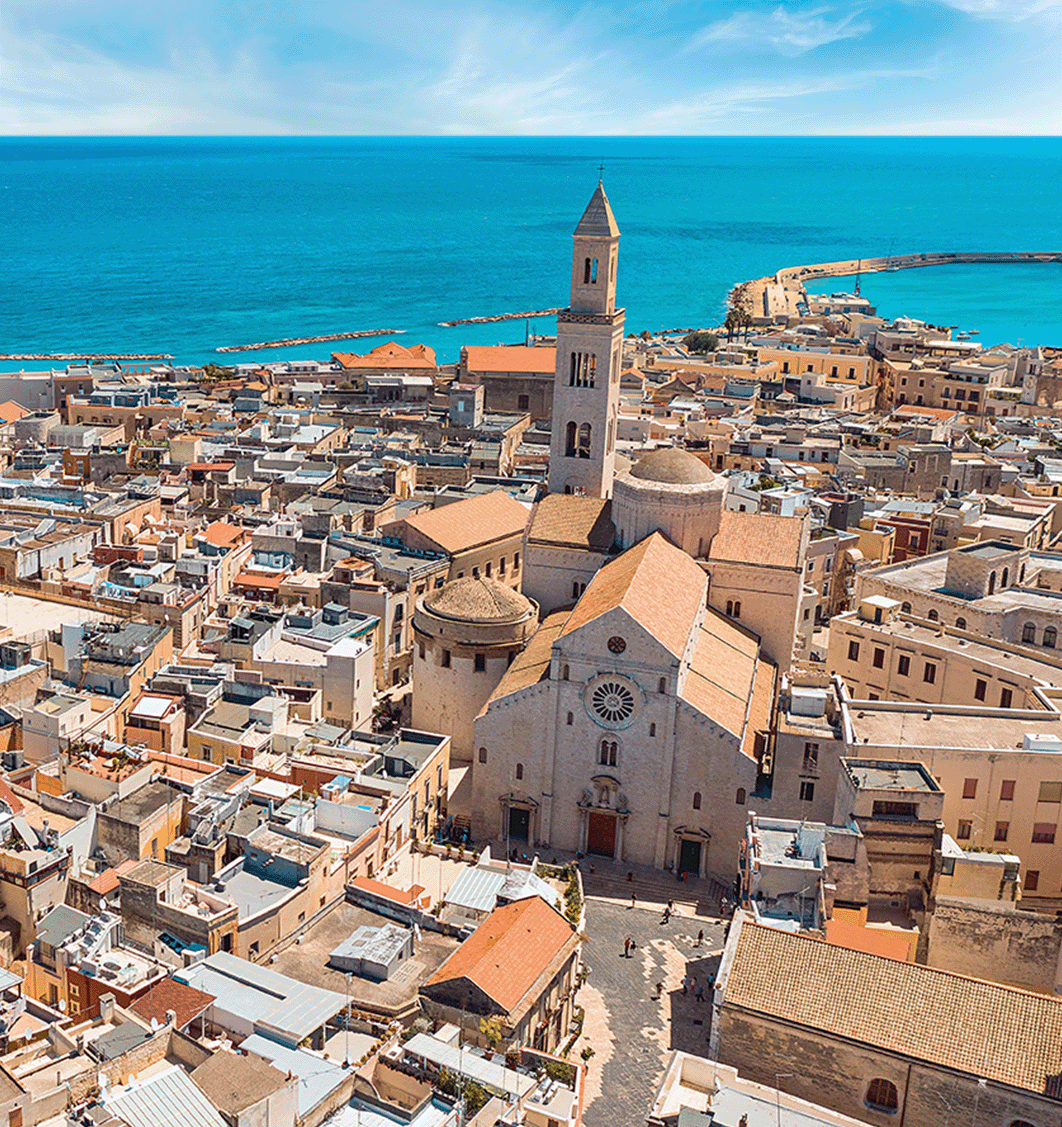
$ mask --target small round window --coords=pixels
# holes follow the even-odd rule
[[[626,641],[620,636],[612,636],[608,641],[608,647],[611,652],[615,654],[620,654],[624,652],[626,648]]]
[[[595,687],[591,698],[593,710],[606,722],[614,724],[628,720],[633,715],[635,703],[633,694],[626,686],[618,682],[606,681]]]

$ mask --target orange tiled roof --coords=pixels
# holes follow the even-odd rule
[[[710,607],[697,640],[681,695],[690,704],[739,737],[743,734],[757,676],[758,644],[753,636]]]
[[[847,949],[905,962],[909,952],[908,939],[903,935],[877,928],[867,928],[848,920],[835,918],[826,921],[826,939],[828,943]]]
[[[801,518],[759,513],[742,513],[725,510],[721,513],[720,527],[710,546],[709,559],[799,570],[802,566],[800,554],[804,531],[804,522]]]
[[[386,536],[395,536],[403,540],[412,532],[414,539],[427,541],[442,553],[452,555],[480,544],[521,533],[527,525],[529,509],[502,490],[496,490],[382,525],[381,533]]]
[[[615,528],[611,518],[611,500],[592,497],[555,493],[546,495],[534,508],[527,541],[575,547],[600,552],[609,552],[615,540]]]
[[[565,609],[550,614],[536,630],[526,648],[519,653],[505,672],[501,680],[482,711],[486,709],[492,701],[531,686],[544,679],[550,666],[553,641],[559,636],[569,615],[569,610]]]
[[[0,422],[5,423],[11,423],[31,413],[11,399],[0,404]]]
[[[88,885],[91,890],[101,895],[105,895],[118,889],[119,885],[119,877],[137,865],[139,861],[132,859],[126,859],[117,866],[108,868],[94,878]]]
[[[435,370],[437,365],[434,350],[423,344],[414,345],[407,349],[392,340],[375,348],[363,355],[352,353],[332,353],[333,359],[345,369],[369,369],[388,368],[396,370]]]
[[[576,936],[575,928],[540,898],[536,896],[494,909],[473,933],[438,969],[425,984],[425,988],[463,978],[473,983],[507,1012],[513,1011],[550,964]]]
[[[863,1044],[1054,1098],[1062,1097],[1062,999],[839,947],[818,939],[744,922],[736,943],[735,956],[725,983],[725,1006],[764,1015],[857,1044]]]
[[[531,374],[553,375],[555,370],[556,348],[523,346],[467,346],[465,350],[465,368],[472,373],[517,372]]]
[[[17,815],[23,811],[24,805],[8,784],[2,779],[0,779],[0,799],[3,799],[11,808],[13,813]]]
[[[266,589],[279,589],[284,577],[275,575],[264,575],[242,572],[234,579],[234,585]]]
[[[167,1010],[173,1010],[176,1016],[176,1029],[181,1029],[202,1013],[215,1001],[216,997],[168,977],[153,986],[144,994],[135,1000],[129,1008],[139,1016],[148,1021],[155,1017],[161,1025],[164,1021]]]
[[[244,530],[240,527],[231,525],[224,521],[215,521],[208,525],[201,535],[208,542],[219,547],[230,547],[244,535]]]
[[[598,571],[575,607],[562,632],[567,635],[609,611],[621,607],[674,655],[681,657],[685,651],[695,619],[703,603],[707,579],[703,570],[684,552],[674,546],[660,532],[655,532]]]
[[[352,880],[351,885],[377,896],[407,905],[416,903],[425,890],[420,885],[413,885],[409,890],[402,890],[367,877],[360,877]]]

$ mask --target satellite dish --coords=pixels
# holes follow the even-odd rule
[[[65,1000],[60,1000],[58,1007],[60,1011],[65,1013],[67,1008],[67,1004]]]
[[[153,1017],[151,1019],[151,1029],[153,1033],[158,1031],[159,1025],[157,1018]]]

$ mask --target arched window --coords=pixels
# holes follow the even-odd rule
[[[567,726],[573,726],[573,714],[570,710],[567,714],[567,718],[566,722]]]
[[[994,571],[990,573],[987,593],[990,597],[995,592],[997,576]]]
[[[733,600],[727,600],[726,607],[726,614],[729,618],[733,616]]]
[[[663,695],[666,691],[666,677],[660,677],[658,681],[658,692]]]
[[[598,266],[598,259],[596,258],[591,259],[590,284],[596,284],[597,280]]]
[[[567,681],[569,680],[570,672],[569,666],[566,663],[562,668],[562,680]]]
[[[607,766],[616,766],[618,745],[615,741],[602,740],[599,751],[599,764]]]
[[[576,452],[576,423],[572,421],[567,424],[566,433],[566,441],[565,448],[566,456],[570,457],[574,457]]]
[[[523,763],[516,763],[515,776],[516,780],[523,780]]]
[[[1028,1121],[1021,1119],[1017,1119],[1010,1121],[1008,1127],[1036,1127]]]
[[[743,805],[746,803],[746,792],[745,788],[738,788],[736,794],[736,804]]]
[[[1022,642],[1025,643],[1035,644],[1036,640],[1036,627],[1034,622],[1027,622],[1023,624],[1022,635]]]
[[[939,615],[937,609],[932,609],[928,612],[927,617],[929,621],[935,622],[939,620]]]
[[[1057,632],[1055,627],[1051,626],[1044,629],[1042,643],[1045,648],[1056,648]]]
[[[1000,585],[1002,589],[1008,587],[1009,572],[1009,568],[1005,567],[1002,572],[1001,581]]]
[[[579,426],[578,437],[578,457],[586,459],[590,458],[591,444],[591,425],[585,422]]]
[[[487,763],[487,749],[484,747],[479,747],[478,758],[480,763]]]
[[[694,792],[692,802],[693,809],[697,810],[701,810],[701,792],[697,791],[699,792]]]
[[[734,618],[741,618],[741,603],[739,599],[734,602]]]
[[[911,604],[908,602],[903,602],[901,606],[901,613],[906,614],[911,614],[912,608]]]
[[[872,1109],[887,1111],[896,1111],[898,1107],[898,1091],[895,1085],[891,1081],[881,1078],[876,1078],[869,1084],[866,1096],[866,1102]]]
[[[649,737],[656,737],[656,723],[651,723],[649,727]]]
[[[591,258],[587,257],[584,263],[584,269],[583,284],[590,284],[591,278]]]
[[[957,617],[955,625],[956,629],[963,630],[967,629],[967,623],[964,617]]]

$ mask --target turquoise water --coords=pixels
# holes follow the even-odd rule
[[[0,352],[101,351],[172,352],[181,363],[220,360],[215,346],[372,327],[405,328],[404,342],[431,344],[443,362],[456,359],[462,344],[522,340],[523,322],[440,329],[439,320],[565,304],[572,230],[596,183],[598,163],[622,231],[619,290],[630,331],[717,322],[732,283],[792,264],[916,251],[1062,249],[1062,140],[1055,138],[167,138],[24,139],[0,138]],[[1062,267],[973,266],[925,269],[864,277],[863,290],[886,315],[906,314],[980,330],[979,340],[1062,344]],[[227,358],[325,357],[334,349],[366,350],[378,340],[239,354]],[[815,288],[842,289],[849,281],[832,279]],[[552,333],[550,318],[532,328]]]

